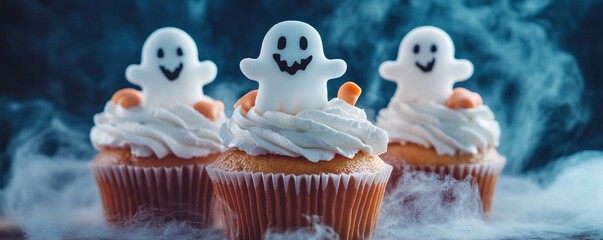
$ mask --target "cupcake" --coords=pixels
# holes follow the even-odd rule
[[[225,146],[230,147],[208,169],[222,213],[225,235],[230,239],[260,239],[268,232],[283,232],[310,226],[312,217],[318,216],[321,223],[332,228],[342,239],[369,239],[376,225],[381,203],[392,167],[381,160],[377,154],[385,152],[388,140],[387,133],[369,122],[364,111],[354,106],[361,89],[351,82],[342,85],[337,98],[328,101],[326,81],[342,76],[346,69],[345,61],[327,59],[324,55],[320,35],[311,25],[296,21],[284,21],[273,26],[264,37],[259,57],[255,59],[243,59],[240,65],[242,72],[249,78],[259,82],[259,88],[242,97],[235,105],[233,116],[220,128],[220,137]]]
[[[101,151],[89,165],[98,185],[106,219],[110,223],[122,224],[139,221],[141,217],[148,220],[161,222],[171,220],[189,221],[194,225],[202,227],[214,226],[219,223],[216,215],[212,185],[206,171],[206,166],[214,161],[225,148],[219,140],[218,133],[221,124],[226,120],[223,103],[203,95],[202,86],[210,82],[215,78],[217,71],[215,64],[210,61],[199,62],[197,48],[192,38],[180,29],[168,27],[156,30],[147,39],[143,47],[141,64],[128,66],[125,76],[129,82],[140,86],[143,90],[125,89],[117,91],[106,105],[103,112],[94,116],[95,125],[91,130],[90,137],[94,147]]]
[[[397,89],[387,108],[380,111],[377,118],[377,126],[386,130],[390,138],[387,152],[380,156],[387,162],[395,167],[389,185],[396,183],[405,166],[413,169],[451,176],[460,180],[470,176],[472,182],[479,190],[485,212],[490,213],[495,186],[506,160],[497,151],[500,135],[500,127],[489,107],[483,104],[480,95],[463,88],[452,89],[455,82],[467,80],[473,73],[473,66],[470,61],[454,59],[454,44],[447,33],[437,27],[425,26],[413,29],[402,39],[397,60],[384,62],[378,70],[383,78],[397,83]]]

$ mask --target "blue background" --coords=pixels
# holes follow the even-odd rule
[[[128,65],[140,62],[140,53],[143,42],[153,30],[166,26],[175,26],[188,32],[198,44],[200,60],[213,60],[219,68],[217,79],[205,88],[206,94],[225,102],[229,114],[235,100],[248,91],[257,87],[257,83],[244,78],[238,67],[239,60],[248,57],[257,57],[263,36],[273,24],[290,19],[304,21],[312,25],[322,34],[326,57],[344,59],[348,65],[346,75],[329,82],[330,96],[334,97],[337,88],[345,81],[355,81],[365,90],[358,103],[373,119],[377,111],[387,105],[395,87],[394,83],[382,80],[377,73],[379,63],[396,58],[400,39],[412,28],[423,25],[435,25],[449,32],[457,48],[456,58],[468,59],[475,64],[475,74],[470,80],[456,85],[481,93],[486,103],[492,108],[501,124],[503,134],[499,151],[508,157],[507,173],[519,173],[542,167],[560,157],[585,149],[603,150],[603,114],[600,110],[603,102],[603,83],[599,72],[603,67],[603,14],[603,1],[313,1],[260,1],[0,1],[1,52],[0,58],[0,184],[4,185],[9,180],[12,159],[21,144],[49,125],[61,122],[70,129],[81,132],[84,147],[66,146],[59,130],[47,134],[33,150],[51,156],[69,151],[74,155],[89,159],[93,152],[87,138],[94,114],[101,111],[106,102],[117,89],[132,86],[125,80],[124,71]]]

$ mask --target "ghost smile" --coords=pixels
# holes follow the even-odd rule
[[[167,69],[163,66],[160,66],[160,69],[164,75],[168,80],[172,81],[178,78],[181,71],[183,67],[183,65],[184,64],[180,63],[177,68],[172,71],[171,71]]]
[[[435,58],[433,58],[432,61],[428,62],[426,66],[421,65],[419,62],[415,62],[416,66],[421,70],[426,73],[432,71],[435,63]]]
[[[279,68],[281,72],[286,72],[290,74],[290,75],[294,75],[299,70],[305,70],[306,68],[312,60],[312,55],[304,59],[301,59],[300,62],[296,61],[290,66],[288,66],[287,62],[283,60],[281,60],[281,55],[279,54],[273,54],[273,57]]]

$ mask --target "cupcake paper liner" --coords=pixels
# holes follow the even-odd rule
[[[375,173],[332,174],[328,173],[318,174],[305,174],[301,175],[285,174],[237,172],[226,171],[208,166],[208,171],[214,186],[222,214],[222,219],[226,236],[230,239],[261,239],[268,230],[280,232],[309,227],[311,223],[310,218],[317,215],[322,223],[330,227],[339,234],[341,239],[369,239],[375,229],[382,200],[392,167],[387,165],[383,169]]]
[[[219,227],[220,223],[213,193],[213,188],[204,164],[198,164],[174,167],[144,167],[121,165],[99,165],[91,164],[89,165],[98,185],[106,219],[110,223],[120,225],[139,222],[143,218],[152,222],[163,222],[175,220],[180,221],[188,221],[193,225],[199,227]]]
[[[404,167],[408,166],[413,170],[418,171],[435,173],[443,176],[448,175],[458,180],[466,179],[468,176],[472,176],[471,181],[472,186],[477,186],[481,199],[484,213],[491,213],[492,202],[497,182],[507,160],[501,157],[500,159],[492,160],[481,163],[458,164],[444,165],[428,165],[404,164],[394,164],[394,168],[388,185],[388,189],[392,188],[398,181],[401,175],[405,172]]]

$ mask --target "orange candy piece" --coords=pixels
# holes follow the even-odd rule
[[[252,90],[243,96],[234,104],[234,108],[236,108],[240,106],[242,107],[243,111],[248,112],[251,108],[255,106],[255,102],[257,97],[258,91],[259,90]]]
[[[142,98],[140,92],[134,89],[129,88],[125,88],[118,91],[112,96],[111,101],[115,104],[117,104],[121,106],[126,109],[129,109],[137,106],[141,104]]]
[[[449,98],[446,103],[448,107],[453,109],[466,108],[475,108],[482,105],[483,101],[480,95],[476,93],[470,91],[464,88],[455,88],[452,95]]]
[[[213,121],[215,121],[220,113],[225,110],[224,109],[224,104],[220,101],[208,99],[203,99],[195,104],[193,108],[203,115],[209,119]]]
[[[354,106],[362,92],[361,88],[356,84],[353,82],[346,82],[339,89],[337,97],[342,100],[353,106]]]

